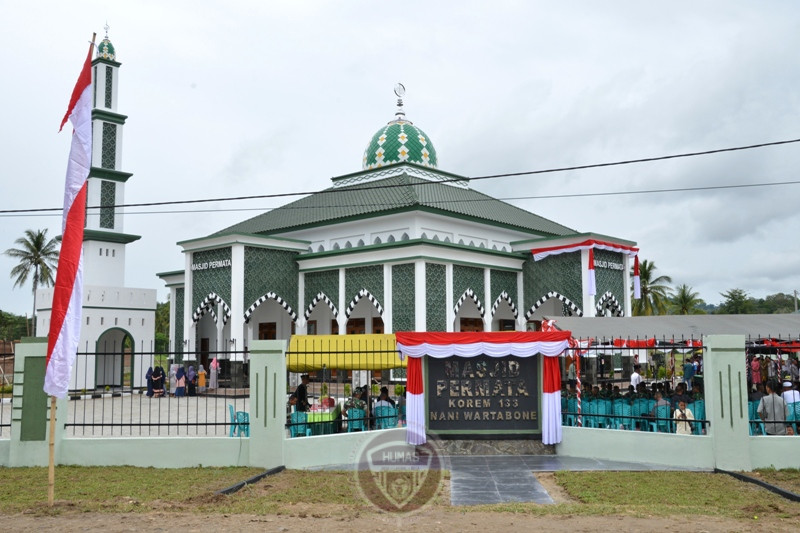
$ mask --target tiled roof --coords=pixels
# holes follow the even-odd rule
[[[423,209],[447,215],[471,218],[483,222],[546,236],[560,236],[574,234],[574,230],[474,190],[431,181],[406,174],[402,174],[370,182],[326,189],[222,230],[211,236],[235,233],[270,235],[313,226],[341,222],[355,218],[373,217],[413,209]]]

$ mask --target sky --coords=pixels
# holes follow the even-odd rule
[[[50,236],[61,234],[60,214],[8,214],[1,211],[61,207],[70,138],[69,128],[57,132],[93,32],[103,39],[105,23],[121,64],[117,112],[126,115],[121,170],[134,173],[124,190],[127,204],[317,191],[330,186],[330,178],[361,170],[362,153],[373,134],[395,115],[394,84],[404,83],[406,116],[426,133],[438,152],[439,169],[469,177],[587,165],[800,139],[800,2],[676,1],[671,2],[409,1],[393,4],[362,1],[86,1],[1,1],[0,62],[5,73],[0,89],[4,109],[0,139],[0,252],[13,247],[26,229],[47,229]],[[724,292],[737,287],[754,297],[800,289],[800,256],[798,249],[800,184],[697,190],[686,189],[799,181],[800,142],[749,150],[645,163],[475,181],[474,188],[582,232],[592,232],[637,242],[641,255],[677,285],[687,284],[708,303],[720,304]],[[123,231],[142,237],[127,247],[126,286],[157,289],[159,302],[169,295],[156,273],[184,269],[179,241],[199,238],[299,197],[291,197],[156,208],[127,208]],[[0,311],[31,314],[31,287],[13,288],[12,259],[0,254]],[[631,194],[603,194],[654,190],[674,192]]]

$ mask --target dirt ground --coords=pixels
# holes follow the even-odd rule
[[[72,511],[70,503],[56,501],[57,515],[29,514],[0,515],[0,523],[6,531],[38,531],[47,530],[63,532],[103,531],[108,532],[147,531],[173,531],[192,532],[225,531],[304,532],[312,531],[352,533],[356,531],[389,533],[395,531],[404,533],[475,532],[522,531],[529,531],[540,528],[549,532],[594,532],[612,529],[619,532],[635,531],[684,532],[724,532],[797,531],[797,525],[774,517],[761,517],[742,520],[714,517],[639,517],[622,515],[602,516],[533,516],[508,512],[470,510],[464,507],[433,506],[408,514],[390,514],[379,512],[362,512],[343,517],[341,510],[333,505],[293,504],[289,513],[278,515],[214,514],[173,510],[165,501],[164,508],[145,513],[91,513]],[[555,503],[571,503],[572,499],[556,484],[553,473],[537,472],[537,479],[548,491]]]
[[[672,532],[796,531],[796,524],[789,524],[776,519],[740,521],[730,519],[704,517],[698,521],[695,517],[653,518],[642,518],[626,516],[598,516],[539,517],[509,513],[431,509],[408,515],[396,515],[367,513],[345,518],[324,516],[324,510],[318,508],[303,510],[299,504],[294,516],[216,515],[161,512],[117,514],[82,513],[66,512],[56,516],[13,515],[0,517],[0,521],[7,531],[57,531],[62,532],[107,531],[119,532],[136,531],[174,531],[191,532],[226,531],[305,532],[311,531],[328,532],[378,531],[385,533],[396,531],[406,533],[422,532],[426,533],[458,531],[463,532],[496,532],[514,528],[518,531],[530,531],[537,527],[550,532],[594,532],[612,529],[619,532],[636,531]]]

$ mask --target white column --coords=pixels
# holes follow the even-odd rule
[[[346,326],[348,319],[346,315],[346,300],[345,302],[346,294],[346,269],[340,267],[339,272],[339,283],[338,304],[339,314],[337,318],[337,322],[339,326],[339,335],[346,335]]]
[[[484,307],[485,311],[484,320],[484,331],[491,331],[492,321],[493,323],[493,317],[491,313],[492,304],[493,304],[492,300],[491,275],[491,270],[488,268],[484,268]]]
[[[244,311],[245,307],[244,296],[244,276],[245,250],[243,244],[233,244],[231,248],[231,300],[229,303],[231,309],[230,326],[230,331],[231,339],[235,341],[231,343],[222,338],[222,318],[220,315],[218,335],[221,344],[223,343],[227,345],[219,347],[225,350],[230,349],[243,350],[244,344],[242,337],[244,329]],[[238,361],[243,361],[243,353],[236,353],[231,355],[231,360]],[[254,302],[247,302],[248,306]]]
[[[415,331],[422,332],[427,331],[426,326],[426,269],[424,260],[418,260],[414,262],[415,270],[415,282],[414,287],[415,309]]]
[[[183,348],[184,354],[195,348],[191,341],[194,337],[192,334],[194,324],[192,320],[193,306],[193,272],[191,268],[192,260],[192,253],[188,252],[184,254],[185,260],[185,272],[184,297],[184,309],[182,310],[184,318],[183,323],[183,333],[184,343]]]
[[[583,317],[595,317],[595,295],[589,295],[589,281],[588,283],[589,275],[588,271],[589,263],[589,250],[581,250],[581,275],[582,283],[583,305]]]
[[[392,304],[391,304],[393,295],[392,290],[392,265],[384,264],[383,269],[383,285],[384,301],[381,302],[383,310],[383,316],[384,332],[387,333],[393,332],[393,321]]]
[[[517,331],[525,331],[527,327],[525,315],[527,310],[524,306],[524,298],[523,275],[522,271],[517,273],[517,296],[516,294],[517,301],[516,303],[518,311],[517,324]]]
[[[300,272],[298,278],[298,284],[297,307],[295,310],[298,316],[297,331],[301,334],[307,334],[307,321],[305,317],[305,302],[304,298],[305,290],[305,276],[303,272]]]
[[[453,290],[453,264],[449,262],[446,266],[446,292],[445,296],[446,300],[446,327],[445,331],[450,332],[455,331],[455,318],[456,316],[453,303],[454,299]]]
[[[623,301],[624,315],[628,317],[632,316],[632,305],[631,276],[630,274],[632,257],[624,253],[623,258],[623,264],[624,268],[623,273],[623,283],[624,287],[623,292]]]

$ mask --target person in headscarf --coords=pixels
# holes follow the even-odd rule
[[[154,395],[152,396],[157,397],[163,397],[165,394],[165,382],[164,384],[165,377],[163,368],[160,366],[156,366],[153,371],[152,378],[151,376]]]
[[[197,378],[197,383],[198,393],[202,393],[206,391],[206,379],[207,375],[203,365],[201,363],[198,367]]]
[[[216,390],[218,387],[218,376],[220,368],[220,365],[215,356],[212,360],[210,364],[210,389]]]
[[[189,366],[187,373],[188,396],[196,396],[197,374],[193,366]]]
[[[176,380],[175,397],[181,397],[185,396],[186,375],[184,370],[182,366],[179,366],[176,372]]]
[[[152,366],[147,369],[146,376],[147,389],[146,396],[152,397],[154,393],[153,386],[153,379],[152,381],[153,370]]]

